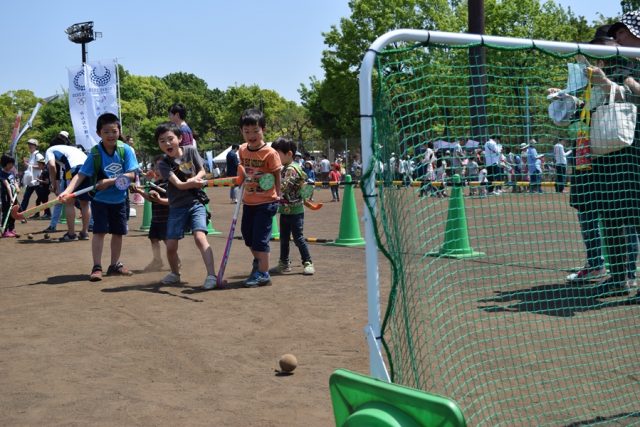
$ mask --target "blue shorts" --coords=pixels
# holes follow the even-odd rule
[[[241,228],[241,232],[246,245],[256,252],[270,252],[269,242],[271,237],[272,225],[273,218],[277,211],[278,203],[269,203],[260,205],[244,205],[243,210]]]
[[[207,215],[205,206],[202,203],[196,202],[189,206],[179,207],[170,207],[166,229],[166,240],[178,240],[184,237],[185,230],[198,231],[202,231],[207,235]]]
[[[109,204],[91,200],[91,206],[92,216],[94,221],[93,230],[93,234],[105,234],[126,235],[128,231],[127,216],[127,210],[124,202],[117,204]]]

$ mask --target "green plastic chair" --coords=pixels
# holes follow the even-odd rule
[[[466,422],[462,413],[456,403],[447,398],[418,390],[386,382],[342,369],[338,369],[330,376],[330,389],[336,426],[341,427],[420,427],[424,426],[465,427]]]

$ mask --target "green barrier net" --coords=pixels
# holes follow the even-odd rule
[[[585,423],[640,424],[640,340],[639,333],[640,303],[635,286],[637,243],[636,227],[640,217],[640,153],[634,145],[596,158],[582,144],[576,147],[581,102],[585,96],[583,63],[599,64],[611,79],[622,84],[627,76],[640,76],[636,62],[622,57],[593,58],[554,54],[537,49],[512,49],[472,46],[456,47],[422,45],[379,52],[373,76],[374,90],[373,160],[365,173],[376,175],[376,208],[372,211],[379,247],[391,264],[391,289],[383,321],[383,342],[393,382],[444,395],[458,402],[470,425],[581,425]],[[565,114],[558,102],[550,113],[547,88],[566,88],[568,84],[581,87],[570,100],[578,104]],[[564,149],[569,165],[567,172],[553,150]],[[502,149],[496,168],[486,150]],[[562,193],[555,180],[566,173],[567,182]],[[485,50],[486,65],[478,67],[478,54]],[[454,174],[461,175],[461,185],[454,184]],[[628,93],[627,101],[638,102],[638,98]]]

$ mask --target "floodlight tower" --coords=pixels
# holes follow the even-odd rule
[[[72,25],[65,30],[65,32],[68,36],[69,40],[82,46],[82,64],[86,63],[86,44],[98,38],[102,38],[102,32],[93,32],[93,21],[86,22],[78,23]]]

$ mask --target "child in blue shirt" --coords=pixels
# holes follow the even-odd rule
[[[89,281],[101,281],[103,269],[101,263],[105,234],[111,234],[111,257],[107,275],[124,275],[128,276],[132,274],[123,264],[120,260],[123,236],[128,232],[126,200],[128,193],[128,188],[120,189],[116,186],[116,181],[120,176],[125,176],[131,181],[135,180],[135,175],[139,167],[134,151],[131,147],[119,140],[121,133],[121,125],[118,117],[111,113],[105,113],[97,118],[97,134],[101,137],[101,141],[89,155],[78,173],[72,179],[65,190],[58,197],[64,201],[75,189],[80,187],[85,179],[93,180],[97,190],[91,203],[91,209],[94,221],[92,249],[93,265]],[[95,170],[94,164],[99,164],[101,169]]]

